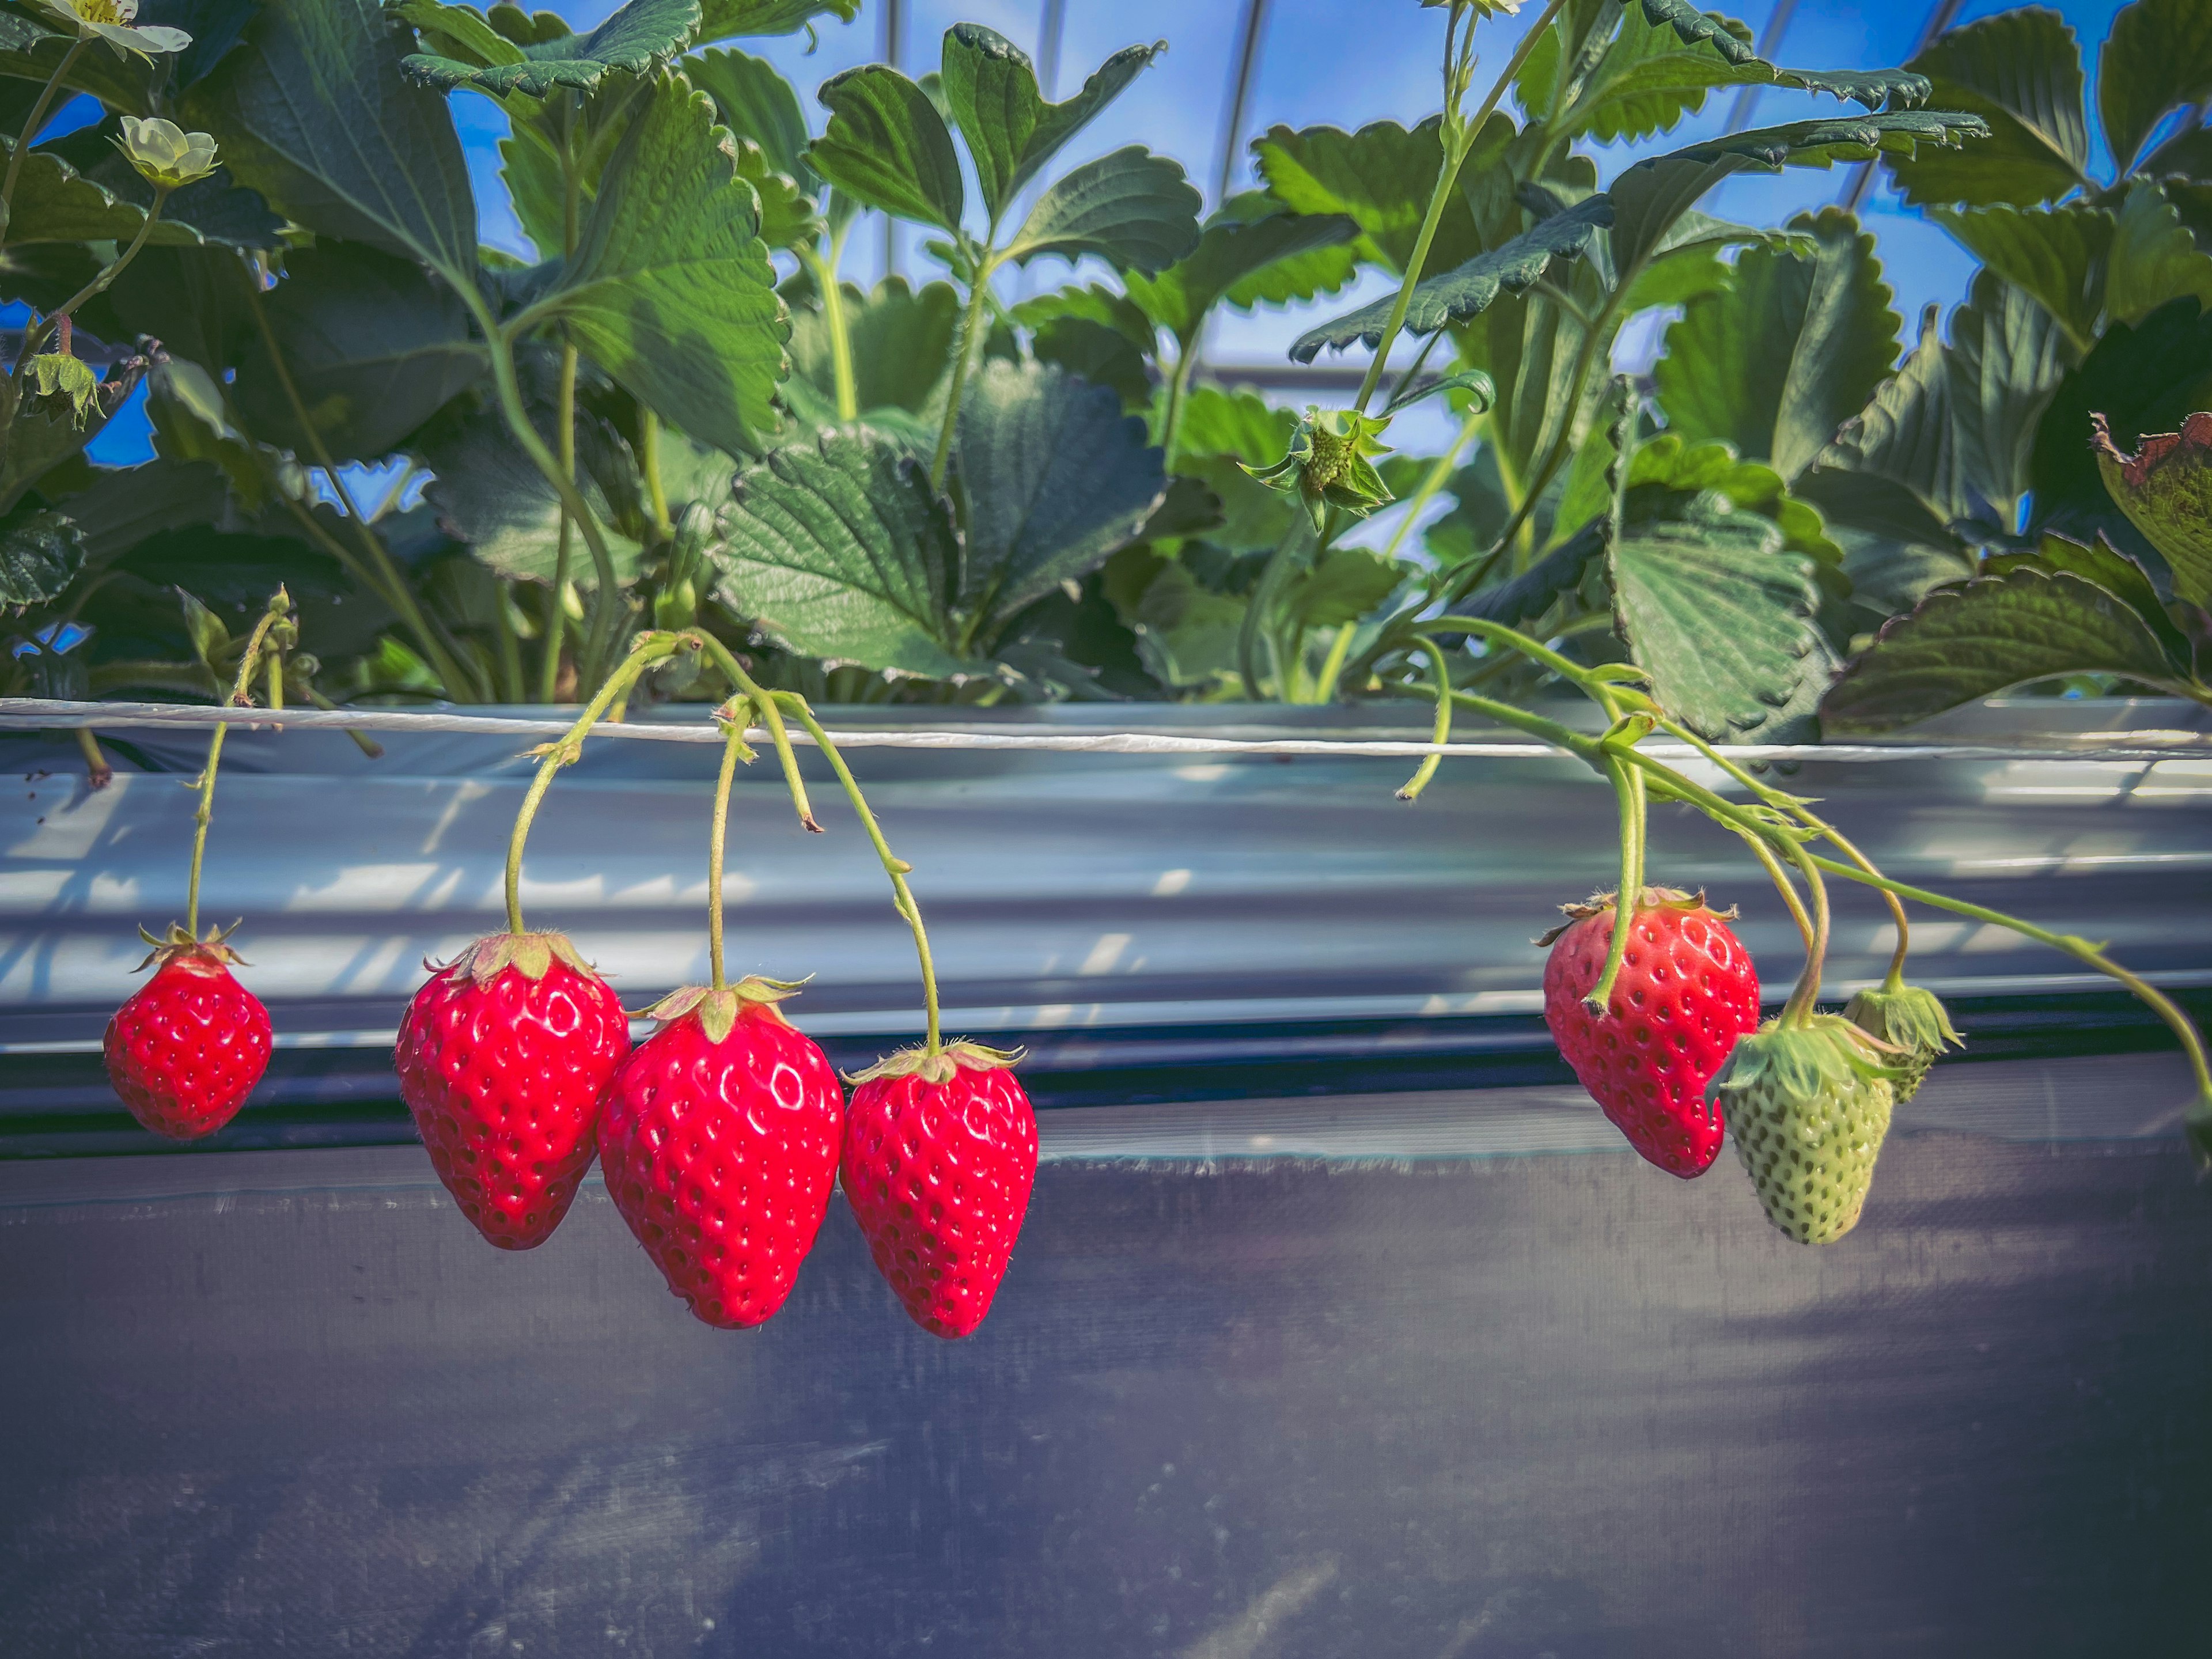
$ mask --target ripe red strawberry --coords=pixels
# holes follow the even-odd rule
[[[417,991],[402,1022],[395,1056],[401,1091],[441,1180],[486,1240],[504,1249],[527,1249],[544,1242],[565,1214],[595,1151],[594,1133],[600,1093],[629,1048],[628,1020],[615,994],[559,933],[497,934],[478,940]]]
[[[648,1012],[662,1026],[622,1063],[605,1090],[599,1132],[602,1165],[615,1205],[677,1295],[706,1323],[726,1329],[758,1326],[781,1310],[822,1224],[836,1174],[844,1099],[836,1073],[817,1045],[787,1023],[775,1004],[797,988],[750,977],[730,989],[681,989]]]
[[[230,973],[228,963],[242,960],[223,943],[224,931],[217,928],[202,941],[173,924],[165,939],[142,933],[155,948],[141,968],[156,966],[153,978],[126,1000],[112,1018],[104,1037],[104,1054],[112,1087],[139,1122],[153,1132],[178,1139],[195,1139],[211,1133],[230,1121],[262,1078],[271,1054],[271,1026],[265,1007]]]
[[[1004,1274],[1029,1201],[1039,1154],[1035,1114],[1010,1068],[1018,1057],[967,1043],[953,1043],[933,1056],[917,1048],[891,1057],[859,1075],[848,1115],[841,1174],[845,1192],[880,1270],[917,1323],[942,1338],[965,1337],[982,1323]]]
[[[1610,1120],[1646,1160],[1684,1179],[1701,1175],[1717,1157],[1724,1136],[1721,1115],[1706,1103],[1706,1090],[1739,1040],[1759,1024],[1759,985],[1753,961],[1721,915],[1706,908],[1702,896],[1647,886],[1634,914],[1627,951],[1605,1012],[1592,1011],[1582,1000],[1596,985],[1607,954],[1615,912],[1612,894],[1564,908],[1575,921],[1545,939],[1552,946],[1544,976],[1545,1018],[1563,1056]]]

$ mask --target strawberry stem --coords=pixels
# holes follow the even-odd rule
[[[1792,841],[1790,848],[1805,877],[1812,901],[1813,927],[1804,967],[1781,1016],[1781,1023],[1794,1029],[1806,1025],[1816,1004],[1824,972],[1825,955],[1830,934],[1831,914],[1826,885],[1803,844]]]
[[[527,836],[537,811],[557,770],[580,758],[583,741],[608,709],[647,668],[685,649],[698,649],[698,635],[649,631],[634,640],[629,654],[610,675],[564,737],[537,751],[544,757],[512,829],[505,872],[505,896],[509,934],[519,935],[526,933],[520,894],[520,869]]]
[[[1625,959],[1644,886],[1646,810],[1644,783],[1640,770],[1609,755],[1604,768],[1615,789],[1620,812],[1620,869],[1607,957],[1599,977],[1583,1000],[1584,1006],[1598,1014],[1605,1012]]]
[[[770,736],[802,827],[810,833],[823,833],[811,811],[811,804],[781,714],[771,696],[758,685],[729,650],[709,635],[699,630],[691,635],[733,687],[746,698]]]
[[[1419,635],[1413,642],[1428,655],[1436,680],[1437,702],[1432,743],[1440,746],[1449,742],[1453,704],[1448,659],[1441,646],[1433,639]],[[1412,778],[1397,793],[1397,798],[1408,803],[1416,801],[1439,769],[1442,755],[1432,754],[1423,758]]]
[[[710,835],[709,865],[709,937],[712,989],[718,992],[727,988],[725,975],[723,890],[727,817],[735,769],[740,758],[750,761],[752,753],[744,740],[744,725],[741,719],[725,721],[726,742],[717,781]]]
[[[270,684],[275,691],[275,706],[281,707],[281,665],[283,651],[297,641],[297,628],[289,619],[290,603],[288,592],[280,585],[246,643],[228,702],[232,706],[252,708],[252,682],[265,654],[270,661]],[[212,803],[220,757],[228,727],[219,724],[211,730],[206,761],[198,782],[198,794],[188,881],[185,932],[195,939],[198,939],[198,921],[200,884],[205,843],[212,814]],[[283,631],[271,638],[281,623]]]
[[[1747,846],[1765,869],[1797,926],[1806,949],[1809,952],[1814,943],[1814,925],[1787,872],[1763,841],[1747,833],[1742,836]]]

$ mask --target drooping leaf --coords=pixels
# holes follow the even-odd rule
[[[2103,482],[2112,499],[2166,562],[2176,596],[2200,607],[2212,607],[2212,413],[2193,412],[2176,433],[2144,435],[2135,454],[2121,453],[2100,422],[2097,431],[2097,459]]]
[[[954,652],[945,597],[960,552],[949,504],[929,488],[925,467],[864,428],[823,433],[817,441],[779,449],[738,477],[736,504],[723,514],[721,542],[709,550],[725,604],[785,647],[834,664],[848,663],[890,673],[945,678],[979,672],[981,665]]]
[[[959,477],[969,518],[957,584],[957,607],[982,621],[1010,616],[1063,582],[1085,575],[1138,535],[1166,493],[1162,452],[1147,445],[1142,420],[1124,415],[1117,395],[1045,366],[987,362],[962,402],[957,431]]]
[[[1029,57],[1001,35],[979,23],[957,23],[944,37],[941,79],[945,100],[969,146],[988,210],[994,220],[1054,155],[1120,94],[1165,47],[1165,42],[1127,47],[1107,60],[1074,97],[1055,105],[1043,100]]]
[[[214,134],[231,173],[274,206],[319,234],[362,242],[428,264],[457,289],[474,283],[477,267],[476,204],[451,115],[441,95],[409,82],[399,69],[399,44],[376,0],[318,0],[318,4],[268,7],[248,31],[246,42],[185,94],[188,123]]]
[[[2101,209],[2075,202],[2051,208],[2017,208],[2002,204],[1975,209],[1935,208],[1930,214],[1993,271],[2033,297],[2060,323],[2076,351],[2087,351],[2096,337],[2098,319],[2104,305],[2107,264],[2116,228],[2113,215]]]
[[[2121,177],[2129,173],[2143,143],[2165,115],[2178,106],[2201,104],[2212,95],[2212,11],[2197,0],[2141,0],[2119,10],[2099,55],[2098,99],[2106,137]]]
[[[1202,199],[1178,163],[1133,144],[1071,171],[1046,190],[1005,255],[1021,264],[1042,254],[1056,254],[1073,261],[1087,254],[1103,258],[1120,270],[1157,273],[1191,252],[1199,240],[1197,212]]]
[[[1893,620],[1835,683],[1822,704],[1823,724],[1832,735],[1881,732],[1917,722],[1948,709],[2052,677],[2098,672],[2156,684],[2172,677],[2165,653],[2148,625],[2119,599],[2077,575],[2020,569],[2001,578],[1984,578],[1930,592],[1910,615]]]
[[[901,277],[892,276],[866,294],[848,283],[843,291],[848,334],[851,343],[858,407],[864,413],[893,408],[919,416],[927,410],[944,377],[959,313],[959,297],[949,283],[935,281],[915,291]],[[785,387],[801,415],[819,425],[835,419],[835,377],[831,343],[821,312],[804,308],[793,313],[790,349],[793,376]],[[808,407],[799,408],[799,398],[806,390],[815,394]]]
[[[772,398],[787,368],[782,347],[789,331],[765,249],[756,234],[755,197],[735,174],[732,155],[712,143],[714,105],[678,77],[657,83],[611,161],[574,258],[539,307],[560,317],[584,349],[625,388],[696,438],[732,453],[743,452],[776,426]]]
[[[18,612],[59,596],[83,566],[85,556],[82,536],[72,520],[61,512],[44,510],[14,514],[0,524],[0,611]]]
[[[1890,170],[1908,203],[2031,205],[2063,196],[2087,181],[2089,159],[2080,52],[2073,30],[2058,12],[2032,5],[1996,14],[1947,32],[1907,65],[1930,78],[1934,103],[1984,118],[1992,134],[1985,142],[1958,150],[1889,157]]]
[[[1362,233],[1357,248],[1360,258],[1401,272],[1415,242],[1442,162],[1440,120],[1432,117],[1409,131],[1395,122],[1376,122],[1350,134],[1333,125],[1296,130],[1279,125],[1252,144],[1259,172],[1273,199],[1304,216],[1340,215],[1352,219]],[[1474,219],[1462,195],[1448,204],[1431,250],[1427,268],[1437,271],[1456,266],[1484,251]],[[1510,121],[1501,114],[1492,117],[1501,137],[1510,136]],[[1475,172],[1479,161],[1471,158],[1467,172]]]
[[[859,13],[861,0],[703,0],[702,17],[696,38],[702,43],[743,36],[768,36],[788,34],[811,27],[815,17],[830,17],[848,24]]]
[[[590,90],[611,72],[645,74],[675,58],[692,39],[701,20],[700,0],[629,0],[588,34],[570,34],[513,49],[514,59],[474,64],[437,54],[415,53],[402,60],[409,78],[442,91],[468,86],[495,96],[514,92],[542,98],[558,88]],[[430,0],[403,0],[397,15],[424,28],[438,27],[444,14],[460,9]]]
[[[2148,550],[2106,492],[2093,452],[2093,415],[2103,415],[2115,444],[2129,451],[2147,434],[2178,431],[2191,412],[2212,408],[2212,319],[2192,297],[2183,296],[2153,312],[2136,326],[2118,322],[2108,327],[2097,345],[2061,382],[2037,426],[2029,470],[2033,502],[2032,529],[2058,529],[2078,541],[2089,542],[2102,530],[2124,551]]]
[[[1432,333],[1454,323],[1462,323],[1483,312],[1503,293],[1521,291],[1540,279],[1557,260],[1579,258],[1612,221],[1612,201],[1601,193],[1540,222],[1528,233],[1443,275],[1425,279],[1415,287],[1403,326],[1414,335]],[[1324,345],[1341,350],[1358,341],[1372,348],[1379,343],[1396,301],[1394,295],[1306,332],[1291,347],[1290,356],[1299,362],[1311,362]]]
[[[562,508],[556,492],[495,416],[480,415],[443,428],[421,459],[436,475],[424,495],[449,535],[465,544],[477,560],[502,578],[550,584],[556,571]],[[620,584],[628,586],[640,574],[640,544],[613,527],[617,515],[592,465],[580,466],[579,483],[587,506],[599,522]],[[568,580],[588,590],[598,586],[597,567],[580,540],[572,534]],[[616,441],[594,434],[599,446]],[[580,443],[580,457],[595,446]]]
[[[308,492],[305,471],[236,427],[223,386],[203,367],[189,359],[175,358],[156,364],[149,377],[146,410],[158,457],[174,463],[210,463],[222,473],[239,504],[249,512],[258,512],[280,496],[296,500]]]
[[[1811,259],[1762,247],[1745,252],[1728,289],[1692,301],[1667,334],[1667,351],[1652,370],[1671,428],[1688,437],[1723,439],[1747,458],[1771,460],[1784,478],[1794,478],[1812,465],[1845,421],[1863,408],[1897,358],[1899,323],[1874,252],[1874,241],[1847,213],[1832,208],[1797,224],[1812,231],[1820,251]]]
[[[1344,215],[1307,216],[1276,210],[1262,198],[1250,197],[1217,213],[1207,221],[1194,249],[1155,276],[1131,276],[1124,281],[1129,295],[1153,322],[1168,330],[1187,349],[1209,309],[1241,284],[1278,262],[1321,250],[1341,247],[1358,234],[1356,224]],[[1258,217],[1242,217],[1246,208],[1257,209]]]
[[[2118,219],[2104,294],[2106,310],[2112,319],[2136,324],[2152,310],[2179,295],[2191,295],[2212,310],[2212,256],[2199,249],[2159,184],[2144,179],[2130,185]]]
[[[386,454],[485,371],[486,354],[471,335],[468,314],[458,296],[414,264],[368,246],[326,240],[288,256],[286,277],[261,301],[284,355],[284,367],[324,447],[338,461],[376,459]],[[257,331],[239,368],[234,395],[247,428],[262,439],[313,459],[317,449],[294,412],[291,399]]]
[[[1708,495],[1693,501],[1680,519],[1627,525],[1608,550],[1608,571],[1614,595],[1616,626],[1634,661],[1650,673],[1652,693],[1664,708],[1711,741],[1735,741],[1758,732],[1800,696],[1808,675],[1825,675],[1826,661],[1814,617],[1820,599],[1811,559],[1784,550],[1782,532],[1771,521],[1751,513],[1731,511],[1723,499]]]
[[[831,113],[827,131],[807,149],[806,160],[818,175],[866,205],[957,233],[966,199],[957,156],[943,118],[924,89],[896,70],[879,64],[846,70],[823,82],[817,95]]]
[[[818,181],[805,155],[811,135],[794,88],[765,59],[733,49],[714,49],[687,56],[681,65],[688,80],[714,100],[719,117],[735,136],[757,143],[772,168],[796,180],[803,189],[812,190]]]

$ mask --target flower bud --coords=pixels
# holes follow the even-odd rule
[[[206,132],[186,132],[173,123],[160,118],[138,118],[127,116],[120,118],[121,136],[114,142],[142,177],[161,191],[175,190],[210,175],[216,168],[216,142]]]

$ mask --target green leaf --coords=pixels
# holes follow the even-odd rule
[[[782,347],[789,331],[764,246],[756,236],[754,192],[736,177],[732,155],[713,142],[714,105],[678,77],[657,82],[610,163],[574,258],[538,308],[559,315],[581,347],[627,390],[696,438],[735,453],[776,428],[772,398],[787,368]]]
[[[768,36],[787,34],[805,28],[811,31],[812,19],[827,16],[848,24],[859,13],[861,0],[705,0],[697,38],[703,43],[740,36]]]
[[[1083,319],[1119,333],[1136,349],[1151,357],[1158,346],[1158,326],[1141,307],[1127,296],[1096,283],[1053,289],[1016,305],[1008,315],[1016,325],[1037,330],[1061,318]],[[1130,280],[1141,283],[1147,280],[1139,276]]]
[[[213,524],[226,514],[232,498],[221,469],[204,461],[179,461],[159,456],[137,466],[95,469],[89,486],[61,503],[81,535],[87,567],[102,569],[153,535],[179,527]]]
[[[1203,688],[1235,677],[1245,599],[1208,589],[1185,563],[1139,545],[1117,555],[1105,571],[1104,589],[1120,617],[1136,635],[1139,656],[1152,673],[1169,688]]]
[[[2165,115],[2178,106],[2199,104],[2212,97],[2212,11],[2197,0],[2141,0],[2119,10],[2099,56],[2098,98],[2106,138],[2123,178],[2129,173],[2143,143]]]
[[[1891,171],[1907,203],[2030,205],[2065,195],[2087,180],[2088,149],[2080,53],[2073,30],[2058,12],[2031,6],[1999,13],[1949,31],[1915,58],[1907,67],[1930,77],[1935,103],[1984,118],[1992,132],[1986,143],[1960,150],[1890,157]]]
[[[1190,391],[1178,428],[1172,471],[1206,483],[1220,503],[1223,523],[1206,533],[1208,540],[1237,551],[1271,549],[1279,544],[1296,509],[1285,497],[1249,475],[1245,467],[1264,465],[1284,453],[1297,425],[1294,411],[1271,405],[1255,392],[1200,385]]]
[[[2033,499],[2033,529],[2056,529],[2086,543],[2103,530],[2124,552],[2150,550],[2106,492],[2093,448],[2093,415],[2104,416],[2115,444],[2130,450],[2147,434],[2178,431],[2190,413],[2212,407],[2212,317],[2186,295],[2161,307],[2136,325],[2110,325],[2097,346],[2062,381],[2037,426],[2029,471]]]
[[[19,614],[33,605],[45,603],[60,595],[83,566],[85,556],[82,536],[70,517],[53,510],[13,514],[0,525],[0,608]]]
[[[1042,166],[1165,49],[1165,42],[1125,48],[1109,59],[1075,96],[1060,104],[1048,104],[1042,98],[1030,59],[1004,37],[979,23],[957,23],[944,37],[941,79],[945,100],[969,146],[988,213],[994,222]]]
[[[1284,617],[1299,630],[1336,628],[1361,619],[1388,599],[1405,579],[1410,568],[1370,550],[1352,546],[1329,549],[1316,563],[1295,576],[1287,586],[1281,602]]]
[[[774,169],[764,152],[749,139],[732,139],[736,174],[754,189],[758,208],[758,233],[764,244],[771,249],[799,250],[815,246],[824,227],[812,198],[805,194],[796,179]]]
[[[1951,313],[1952,343],[1945,362],[1960,475],[1976,496],[1994,508],[1998,528],[2009,529],[2017,522],[2019,501],[2031,490],[2030,459],[2039,424],[2067,369],[2068,343],[2056,319],[2026,295],[1990,271],[1978,273],[1966,303]]]
[[[1761,247],[1745,252],[1728,289],[1692,301],[1667,333],[1665,354],[1652,370],[1670,428],[1687,437],[1725,439],[1746,457],[1771,460],[1784,478],[1794,478],[1812,465],[1845,421],[1863,408],[1897,358],[1899,325],[1869,235],[1846,213],[1829,208],[1796,224],[1812,230],[1820,251],[1810,258]]]
[[[809,147],[805,158],[817,174],[867,206],[957,233],[964,207],[964,191],[956,152],[943,118],[924,90],[895,70],[878,64],[846,70],[823,82],[817,95],[832,113],[826,132]]]
[[[678,56],[690,40],[701,21],[700,0],[629,0],[588,34],[572,34],[517,48],[516,60],[474,64],[437,55],[417,53],[403,59],[403,68],[411,80],[444,91],[467,86],[495,97],[514,92],[542,98],[559,87],[589,91],[611,72],[645,74]],[[461,9],[426,0],[408,0],[395,9],[399,16],[424,28],[441,27],[444,16]]]
[[[976,619],[985,637],[993,619],[1007,617],[1065,581],[1080,579],[1136,537],[1165,495],[1167,482],[1160,451],[1146,445],[1144,422],[1124,415],[1118,395],[1045,366],[987,362],[962,403],[957,429],[959,478],[968,520],[957,585],[957,606]]]
[[[2110,673],[2155,684],[2170,680],[2172,673],[2159,641],[2146,623],[2117,597],[2076,575],[2020,569],[2001,578],[1980,579],[1930,592],[1910,615],[1892,621],[1829,690],[1821,708],[1824,724],[1830,735],[1878,733],[1917,722],[1948,709],[2051,677],[2083,673]]]
[[[1153,323],[1170,331],[1187,350],[1208,311],[1221,299],[1273,265],[1319,251],[1343,247],[1358,234],[1358,227],[1347,216],[1335,214],[1309,216],[1273,210],[1251,219],[1231,216],[1242,204],[1236,203],[1209,218],[1194,250],[1155,276],[1131,276],[1124,281],[1129,296]],[[1246,198],[1243,203],[1273,209],[1263,198]]]
[[[457,289],[477,281],[477,208],[451,114],[441,95],[410,82],[400,71],[398,43],[376,0],[318,0],[318,3],[266,8],[248,33],[248,40],[185,96],[187,123],[215,135],[232,174],[295,220],[321,234],[362,242],[428,264]]]
[[[173,463],[209,463],[222,471],[242,507],[258,513],[276,495],[297,499],[309,493],[305,471],[237,428],[222,386],[204,368],[187,359],[173,358],[156,364],[149,377],[146,410],[159,457]]]
[[[2192,413],[2176,433],[2145,435],[2135,454],[2122,454],[2100,422],[2097,429],[2097,459],[2101,477],[2113,501],[2150,542],[2168,567],[2176,596],[2199,607],[2212,608],[2212,413]]]
[[[1613,246],[1617,258],[1626,248],[1638,261],[1616,308],[1623,319],[1653,307],[1683,305],[1693,299],[1727,289],[1734,268],[1720,256],[1729,248],[1759,246],[1809,255],[1818,252],[1814,238],[1801,233],[1744,226],[1715,219],[1693,210],[1679,214],[1656,243],[1647,249],[1626,246],[1620,216],[1625,210],[1622,198],[1616,196]]]
[[[757,144],[773,169],[796,180],[803,189],[811,191],[818,183],[805,155],[811,135],[794,88],[765,59],[732,49],[714,49],[684,58],[681,67],[690,83],[713,99],[720,120],[736,136]]]
[[[2177,672],[2186,674],[2195,653],[2190,640],[2173,622],[2142,566],[2115,550],[2102,536],[2087,545],[2057,535],[2045,535],[2032,554],[1996,554],[1984,561],[1979,574],[2004,575],[2017,568],[2033,568],[2048,574],[2063,571],[2081,577],[2119,599],[2149,626],[2163,647],[2168,662]]]
[[[1740,741],[1771,724],[1803,693],[1808,677],[1825,677],[1827,661],[1814,619],[1820,599],[1811,560],[1784,550],[1782,532],[1766,518],[1730,510],[1724,499],[1706,495],[1692,503],[1683,519],[1627,526],[1608,550],[1608,573],[1614,594],[1616,626],[1634,662],[1650,672],[1652,694],[1665,709],[1711,741]]]
[[[2133,324],[2164,303],[2186,294],[2212,310],[2212,256],[2199,249],[2158,182],[2140,179],[2130,186],[2119,215],[2105,288],[2105,308],[2111,318]]]
[[[324,446],[337,461],[374,460],[389,453],[447,402],[483,376],[487,359],[471,336],[467,312],[456,295],[412,263],[363,246],[323,240],[288,256],[285,278],[262,301],[292,382]],[[246,426],[263,440],[312,457],[315,448],[295,416],[291,401],[258,332],[240,366],[234,394]]]
[[[246,263],[229,249],[145,249],[119,276],[109,292],[114,312],[127,331],[160,339],[171,356],[192,360],[217,377],[237,364],[249,339],[257,337],[250,304],[254,281]]]
[[[1605,526],[1601,521],[1589,524],[1513,578],[1481,588],[1453,608],[1453,614],[1474,616],[1516,628],[1540,619],[1561,597],[1578,592],[1589,568],[1607,550]]]
[[[866,295],[849,283],[843,287],[848,331],[852,347],[858,407],[864,412],[893,408],[919,416],[928,410],[945,374],[959,313],[959,296],[948,283],[934,282],[914,291],[902,277],[886,278]],[[787,384],[787,396],[812,391],[815,403],[799,412],[819,425],[835,419],[835,378],[830,342],[822,313],[803,308],[793,313],[790,349],[793,377]]]
[[[1433,117],[1409,131],[1395,122],[1376,122],[1350,134],[1334,125],[1296,130],[1279,125],[1252,144],[1257,167],[1272,198],[1297,214],[1307,216],[1342,216],[1352,219],[1362,234],[1356,246],[1360,258],[1401,273],[1414,246],[1442,163],[1441,123]],[[1428,268],[1440,270],[1463,264],[1484,248],[1463,194],[1448,204],[1431,250]],[[1500,137],[1510,136],[1510,121],[1500,114],[1492,118]],[[1478,153],[1463,168],[1463,176],[1477,174],[1484,158]],[[1493,136],[1486,125],[1484,142]]]
[[[1612,222],[1612,202],[1601,193],[1541,222],[1526,234],[1444,274],[1423,280],[1413,291],[1403,325],[1412,335],[1431,333],[1481,313],[1504,293],[1521,291],[1540,280],[1557,260],[1577,258],[1589,250],[1601,231]],[[1310,363],[1324,345],[1342,350],[1356,342],[1378,346],[1395,302],[1395,294],[1306,332],[1290,349],[1292,361]]]
[[[140,115],[154,112],[153,64],[135,55],[100,50],[78,52],[64,83],[68,89],[89,94],[112,110]],[[0,13],[0,76],[43,84],[52,79],[76,39],[75,33],[64,34],[20,12]]]
[[[1035,331],[1030,350],[1036,362],[1054,364],[1077,378],[1114,390],[1126,409],[1142,411],[1152,405],[1154,390],[1146,357],[1120,331],[1080,317],[1063,316],[1049,319]]]
[[[1044,191],[1018,234],[1005,251],[1005,257],[1021,264],[1048,252],[1075,260],[1088,253],[1104,258],[1118,270],[1157,273],[1191,252],[1200,239],[1197,214],[1202,198],[1188,183],[1179,163],[1130,145],[1073,170]]]
[[[945,597],[960,548],[948,503],[930,489],[924,466],[866,428],[823,433],[816,442],[779,449],[738,477],[737,505],[723,515],[723,541],[708,554],[720,573],[724,603],[783,647],[835,665],[848,663],[888,673],[940,678],[977,673],[983,666],[952,651]]]
[[[1935,208],[1930,215],[1990,270],[2035,299],[2060,323],[2076,351],[2086,351],[2094,341],[2104,302],[2107,264],[2117,226],[2112,214],[2077,202],[2052,208],[2021,209],[2002,204],[1977,209]]]
[[[549,584],[556,574],[562,508],[556,494],[497,416],[488,413],[443,428],[421,459],[436,475],[424,494],[447,533],[465,544],[478,561],[502,578]],[[617,515],[597,474],[609,469],[604,462],[598,469],[587,464],[580,469],[580,487],[594,517],[599,520],[619,582],[627,587],[640,574],[641,551],[638,543],[612,527]],[[596,565],[578,541],[572,544],[568,579],[587,590],[597,586]],[[587,428],[579,453],[609,449],[619,441]]]

